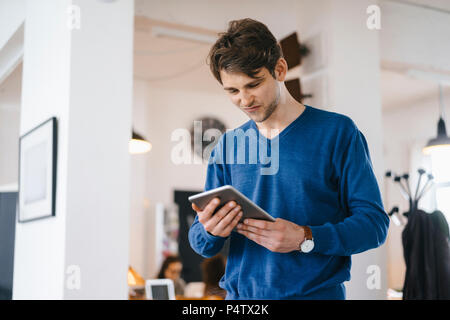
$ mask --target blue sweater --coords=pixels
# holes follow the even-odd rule
[[[342,282],[350,280],[351,255],[378,247],[385,241],[390,220],[384,210],[379,189],[372,167],[366,140],[351,119],[343,115],[306,106],[305,111],[274,138],[268,139],[260,133],[252,120],[223,135],[213,150],[208,165],[205,191],[228,184],[233,186],[274,217],[279,217],[303,226],[310,226],[315,244],[314,249],[309,253],[294,252],[286,253],[272,252],[234,231],[229,236],[230,246],[225,275],[221,279],[220,286],[227,291],[227,299],[345,299],[345,288]],[[227,239],[209,234],[196,218],[189,231],[189,240],[192,247],[197,253],[205,257],[214,256],[220,251]],[[239,133],[246,132],[244,144]],[[255,145],[258,152],[255,160]]]

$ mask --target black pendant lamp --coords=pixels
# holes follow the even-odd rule
[[[450,139],[447,135],[446,128],[444,120],[445,116],[444,115],[444,109],[443,100],[442,85],[439,85],[440,109],[440,117],[438,123],[437,133],[437,137],[429,140],[427,144],[423,149],[423,154],[431,154],[434,150],[450,149]]]
[[[130,154],[141,154],[146,153],[150,151],[152,147],[151,143],[147,141],[144,137],[137,133],[133,130],[132,133],[132,138],[129,143],[129,150]]]

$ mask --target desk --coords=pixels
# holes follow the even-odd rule
[[[205,296],[200,298],[196,297],[189,297],[178,295],[176,296],[176,300],[223,300],[223,298],[219,296],[213,295]]]

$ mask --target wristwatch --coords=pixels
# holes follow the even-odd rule
[[[299,251],[304,253],[308,253],[313,250],[314,246],[314,241],[312,236],[312,232],[309,226],[303,226],[304,231],[305,235],[304,240],[299,246]]]

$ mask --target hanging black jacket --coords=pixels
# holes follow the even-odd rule
[[[402,237],[406,267],[406,272],[403,293],[403,299],[407,300],[418,299],[450,299],[450,253],[449,230],[445,217],[440,211],[436,211],[430,214],[422,210],[416,210],[408,214],[408,222],[403,231]]]

